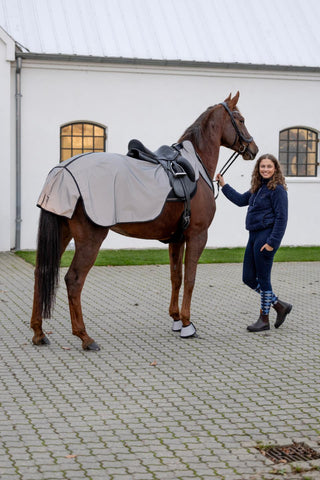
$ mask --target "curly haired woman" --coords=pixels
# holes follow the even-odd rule
[[[249,232],[249,237],[245,252],[243,266],[243,280],[245,284],[259,293],[261,297],[261,306],[260,315],[257,321],[247,327],[249,332],[258,332],[270,329],[269,314],[271,305],[277,312],[275,327],[279,328],[283,323],[287,315],[292,310],[292,305],[277,298],[272,289],[271,282],[271,273],[274,256],[280,245],[286,229],[288,209],[287,188],[278,160],[272,154],[264,154],[257,161],[252,174],[251,189],[243,194],[239,193],[228,184],[226,184],[221,174],[216,175],[216,180],[221,184],[223,194],[232,202],[238,206],[245,206],[249,205],[246,218],[246,228]]]

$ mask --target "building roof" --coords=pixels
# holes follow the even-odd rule
[[[41,0],[0,0],[0,25],[17,43],[22,51],[42,55],[57,55],[106,59],[176,62],[192,62],[210,64],[234,64],[294,67],[320,67],[320,0],[314,0]]]

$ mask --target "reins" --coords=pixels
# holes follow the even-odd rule
[[[242,152],[239,152],[235,151],[230,157],[227,161],[223,166],[219,173],[219,174],[223,176],[235,161],[240,154]],[[218,180],[213,180],[213,182],[217,183],[217,193],[215,196],[215,200],[218,197],[220,188],[220,184]]]

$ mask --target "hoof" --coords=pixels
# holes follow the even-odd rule
[[[49,339],[45,336],[39,339],[37,339],[33,338],[32,343],[37,346],[48,345],[50,345],[50,343]]]
[[[100,348],[97,343],[93,341],[93,342],[88,345],[82,347],[86,351],[100,351]]]
[[[196,329],[192,322],[189,325],[181,328],[181,335],[180,333],[181,338],[197,338]]]
[[[180,320],[174,320],[173,323],[172,327],[172,331],[176,332],[180,332],[183,326],[182,321]]]

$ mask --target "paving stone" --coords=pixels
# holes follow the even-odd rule
[[[0,476],[1,480],[92,480],[189,480],[274,480],[275,466],[253,447],[259,444],[286,444],[301,440],[320,452],[319,420],[320,412],[318,384],[320,361],[319,295],[311,295],[315,286],[319,287],[320,262],[274,264],[273,285],[280,297],[294,303],[294,308],[283,326],[263,334],[248,334],[245,327],[256,315],[259,308],[259,297],[241,284],[241,264],[199,265],[192,306],[192,319],[197,327],[199,338],[185,341],[171,331],[171,321],[167,313],[170,293],[169,266],[95,267],[89,273],[82,295],[83,310],[88,331],[102,348],[100,352],[84,352],[78,339],[72,335],[63,277],[67,269],[61,269],[61,278],[53,318],[43,322],[52,344],[47,347],[34,347],[31,343],[30,319],[33,287],[33,268],[11,253],[0,253],[0,326],[1,330],[0,359]],[[304,472],[280,470],[282,480],[320,479],[319,461],[304,462]]]

